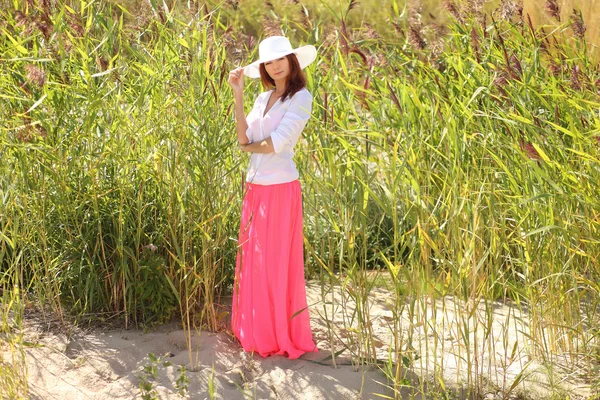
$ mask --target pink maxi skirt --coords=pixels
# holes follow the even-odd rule
[[[288,183],[269,185],[246,183],[246,193],[243,201],[232,305],[232,330],[246,352],[255,352],[265,357],[275,354],[286,355],[291,359],[296,359],[306,352],[318,352],[317,347],[313,341],[307,304],[304,271],[302,203],[300,181],[296,180]]]

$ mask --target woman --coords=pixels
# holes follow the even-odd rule
[[[316,59],[316,48],[310,45],[293,49],[288,39],[281,36],[272,36],[259,43],[259,60],[230,72],[229,81],[234,93],[237,137],[241,151],[251,153],[246,179],[246,191],[243,201],[232,305],[232,329],[245,351],[256,352],[264,357],[277,354],[296,359],[306,352],[318,352],[317,348],[312,338],[304,278],[302,200],[298,173],[293,158],[293,149],[310,116],[312,108],[312,95],[307,89],[302,69]],[[271,89],[258,95],[251,112],[245,117],[243,102],[244,75],[253,78],[260,78],[263,86]]]

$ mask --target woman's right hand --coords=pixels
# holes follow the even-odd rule
[[[243,92],[244,84],[244,74],[243,67],[239,67],[234,70],[232,70],[229,74],[228,82],[232,88],[234,92],[238,92],[241,93]]]

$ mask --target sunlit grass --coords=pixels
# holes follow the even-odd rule
[[[438,34],[432,25],[398,37],[398,26],[375,32],[339,28],[361,9],[361,4],[322,11],[323,19],[301,25],[283,18],[283,29],[317,45],[321,56],[308,70],[309,89],[314,95],[313,113],[296,156],[303,183],[307,276],[321,281],[324,315],[333,318],[336,303],[355,307],[351,317],[328,330],[331,344],[341,340],[355,363],[379,363],[397,392],[409,385],[413,394],[450,395],[452,385],[460,396],[479,395],[490,381],[508,396],[523,377],[491,376],[483,354],[499,342],[511,349],[509,326],[525,332],[527,352],[550,368],[559,361],[587,376],[589,384],[598,386],[600,245],[600,118],[598,114],[598,67],[589,61],[583,44],[567,47],[522,23],[487,19],[485,31],[478,16],[464,14],[464,23],[451,18]],[[42,6],[14,12],[12,3],[3,2],[0,81],[1,159],[0,267],[3,299],[3,333],[15,361],[0,360],[0,376],[15,393],[26,397],[26,372],[18,336],[7,333],[18,327],[24,297],[49,307],[58,317],[67,313],[80,319],[109,314],[120,317],[126,327],[159,324],[178,314],[185,329],[222,329],[222,317],[214,304],[232,281],[246,158],[236,150],[231,94],[225,79],[232,66],[247,63],[250,38],[235,21],[246,18],[230,5],[203,7],[183,1],[171,11],[159,2],[101,3],[73,2],[45,12]],[[374,289],[388,289],[393,341],[388,360],[378,360],[369,312]],[[453,383],[444,373],[445,331],[458,340],[459,375]],[[511,301],[529,323],[506,315],[500,335],[493,331],[495,302]],[[458,328],[430,322],[431,315],[456,314]],[[248,108],[261,87],[250,81],[245,94]],[[430,377],[433,383],[411,381],[411,372]],[[505,368],[514,361],[507,352]],[[436,338],[430,344],[420,334]],[[339,337],[337,328],[350,333]]]

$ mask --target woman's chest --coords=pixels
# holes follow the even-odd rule
[[[271,132],[276,129],[281,122],[288,108],[288,104],[284,102],[279,101],[275,101],[271,103],[273,104],[268,104],[272,102],[266,102],[259,111],[257,118],[262,130],[266,137]]]
[[[278,103],[279,99],[280,98],[275,98],[273,99],[269,99],[262,112],[263,117],[263,119],[266,115],[275,104]]]

